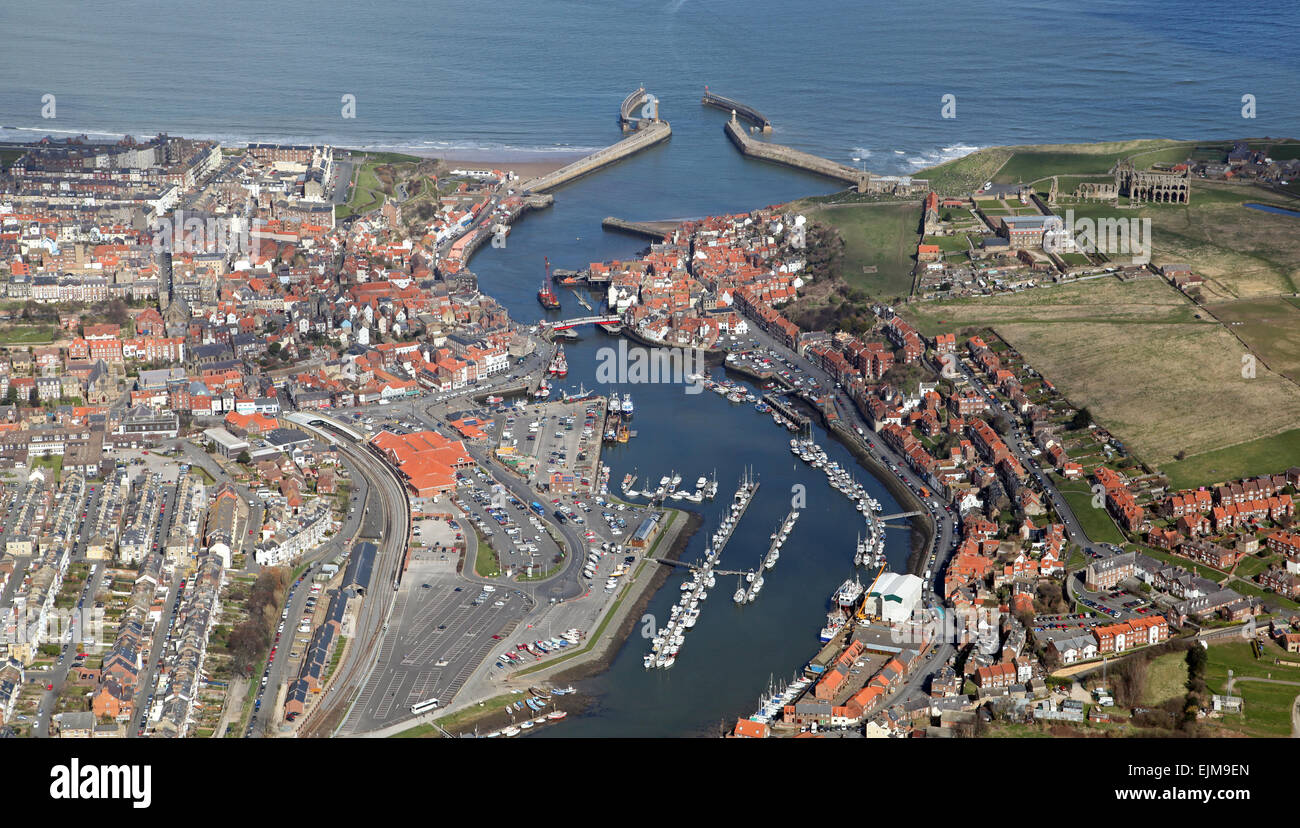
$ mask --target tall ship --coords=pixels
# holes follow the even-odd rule
[[[557,296],[552,288],[552,281],[550,275],[549,259],[546,257],[546,276],[537,294],[538,301],[545,308],[549,310],[561,309],[561,304]]]
[[[548,366],[548,372],[553,375],[559,377],[564,377],[568,374],[567,362],[562,345],[558,347],[555,355]]]

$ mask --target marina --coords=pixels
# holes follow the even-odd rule
[[[824,472],[831,487],[849,499],[865,520],[866,536],[858,535],[853,562],[855,566],[870,568],[881,565],[884,561],[885,540],[884,535],[885,524],[879,514],[882,510],[880,502],[869,495],[864,487],[838,462],[830,459],[827,452],[810,439],[798,440],[793,438],[790,442],[790,451],[813,468]]]
[[[694,489],[686,489],[680,488],[683,478],[677,472],[673,471],[659,479],[656,488],[639,491],[633,488],[638,476],[634,474],[625,475],[621,489],[625,498],[638,499],[647,499],[655,506],[669,500],[699,503],[715,498],[719,487],[715,475],[710,479],[701,476],[696,479]],[[647,484],[651,481],[647,477]]]
[[[800,514],[797,510],[792,509],[778,526],[770,538],[771,542],[766,553],[755,569],[747,572],[733,597],[733,601],[739,605],[751,603],[756,599],[765,582],[763,575],[763,571],[773,569],[779,559],[781,546],[786,541]]]
[[[708,596],[707,590],[716,587],[716,566],[723,550],[752,502],[760,483],[746,470],[734,495],[727,515],[712,536],[710,545],[706,547],[702,565],[692,568],[689,578],[680,585],[681,598],[669,611],[669,622],[652,638],[651,651],[642,658],[645,669],[659,668],[664,669],[672,667],[685,640],[685,632],[695,626],[700,616],[701,605]],[[674,480],[681,481],[674,474]],[[758,582],[761,587],[761,575]]]

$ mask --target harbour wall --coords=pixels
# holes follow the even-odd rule
[[[749,137],[736,119],[729,119],[725,126],[727,135],[743,155],[757,158],[810,172],[851,184],[860,192],[865,192],[870,174],[787,146],[759,141]]]
[[[602,219],[602,228],[650,238],[657,242],[662,241],[665,235],[669,234],[678,226],[676,222],[635,222],[611,216]]]
[[[771,122],[757,110],[743,103],[727,97],[714,94],[706,91],[701,100],[703,105],[729,112],[734,112],[739,118],[743,119],[761,129],[764,134],[769,134],[772,130]]]
[[[538,193],[553,189],[662,142],[671,136],[671,126],[665,121],[654,121],[646,124],[627,138],[550,173],[524,182],[520,187],[526,192]]]

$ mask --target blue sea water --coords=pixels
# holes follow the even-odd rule
[[[660,98],[660,114],[674,126],[671,141],[557,191],[555,206],[519,221],[503,249],[486,247],[470,263],[482,286],[526,323],[543,317],[535,298],[544,257],[567,269],[638,253],[645,241],[600,230],[602,216],[660,220],[740,211],[836,188],[824,179],[740,158],[721,132],[726,115],[698,103],[705,86],[758,107],[775,124],[772,139],[881,173],[907,173],[986,145],[1161,138],[1300,136],[1299,25],[1285,6],[1249,0],[1226,7],[1194,2],[1026,0],[909,3],[638,0],[627,2],[353,3],[168,0],[49,2],[0,6],[0,29],[9,35],[0,56],[0,140],[27,140],[47,134],[173,134],[241,141],[316,142],[445,153],[452,158],[516,159],[594,149],[618,139],[617,106],[640,83]],[[628,736],[716,734],[719,722],[750,713],[770,676],[785,677],[814,655],[829,593],[849,574],[858,519],[843,498],[788,453],[785,433],[750,408],[666,386],[636,386],[638,438],[605,454],[615,485],[627,471],[657,477],[675,469],[689,480],[716,470],[725,499],[746,464],[762,475],[758,501],[723,556],[723,567],[745,569],[756,563],[797,482],[808,487],[808,507],[755,606],[738,608],[729,601],[734,585],[721,578],[672,671],[644,671],[640,661],[648,643],[633,635],[604,674],[582,684],[595,706],[540,735]],[[569,385],[594,385],[596,352],[610,341],[592,332],[569,351]],[[698,559],[720,507],[704,505],[705,528],[683,555]],[[891,532],[888,554],[900,570],[909,551],[906,533]],[[661,618],[677,596],[678,575],[650,604]],[[890,512],[896,504],[878,483],[858,473]],[[843,464],[851,458],[818,429],[817,438]],[[564,316],[584,313],[568,291],[560,291]],[[956,95],[956,119],[941,119],[941,98]],[[1242,119],[1242,95],[1255,95],[1257,118]],[[55,95],[56,118],[41,119],[42,95]],[[356,96],[356,118],[341,118],[342,95]]]
[[[1300,25],[1286,5],[1249,0],[1231,6],[1162,0],[1029,0],[889,3],[836,0],[809,5],[763,0],[711,2],[663,0],[453,3],[382,0],[364,3],[231,0],[50,0],[32,4],[2,4],[0,23],[9,35],[0,62],[6,79],[0,92],[0,124],[36,131],[152,134],[158,131],[241,140],[322,141],[361,146],[528,152],[587,149],[609,143],[619,101],[641,82],[656,94],[679,136],[701,128],[714,140],[717,119],[698,105],[703,86],[748,102],[774,121],[774,139],[846,162],[858,156],[880,173],[906,172],[985,144],[1296,134]],[[939,117],[944,94],[957,96],[956,119]],[[40,118],[44,94],[56,95],[56,119]],[[1242,95],[1256,96],[1257,118],[1242,119]],[[356,95],[356,119],[341,118],[344,94]]]

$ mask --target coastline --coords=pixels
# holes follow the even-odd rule
[[[499,155],[486,154],[478,158],[465,158],[471,153],[462,153],[456,158],[450,158],[440,154],[412,152],[416,157],[435,159],[447,165],[449,169],[495,169],[508,170],[517,173],[522,181],[548,174],[563,167],[584,156],[584,154],[571,154],[552,156],[541,158],[533,157],[525,159],[503,157]]]

